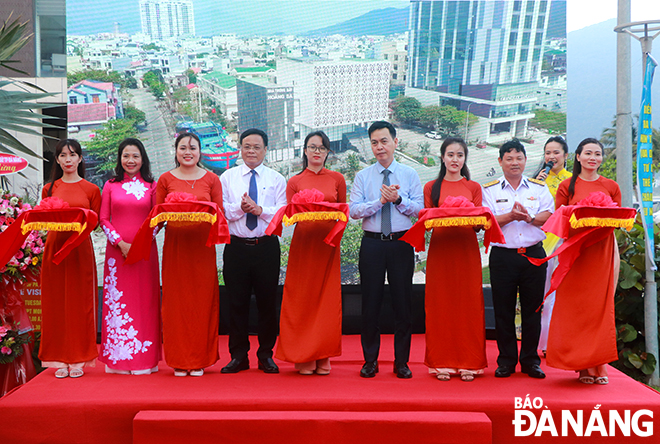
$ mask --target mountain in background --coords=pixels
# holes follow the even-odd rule
[[[617,35],[613,30],[616,25],[616,18],[568,33],[567,52],[567,73],[568,77],[567,104],[568,113],[567,126],[567,138],[571,151],[575,150],[578,143],[585,138],[590,137],[600,138],[603,129],[611,126],[616,114],[616,57]],[[642,88],[642,56],[640,43],[631,38],[631,58],[632,64],[631,81],[631,108],[633,116],[639,114]],[[656,76],[652,90],[652,102],[656,110],[660,105],[660,76]],[[660,61],[660,45],[655,44],[652,53],[655,59]],[[660,119],[655,118],[654,127],[658,127]]]
[[[360,16],[347,21],[330,26],[305,33],[302,35],[309,36],[323,36],[339,34],[350,36],[377,35],[387,35],[403,33],[409,30],[409,21],[410,7],[406,8],[387,8],[374,10]],[[566,1],[555,1],[551,5],[547,35],[548,38],[566,38]]]
[[[309,36],[323,36],[339,34],[349,36],[380,35],[384,35],[399,34],[408,31],[408,24],[410,7],[401,9],[393,8],[377,9],[355,18],[338,24],[308,32],[302,35]]]
[[[276,35],[300,35],[318,28],[325,28],[382,8],[399,8],[406,7],[411,3],[404,0],[313,0],[223,0],[219,2],[215,0],[193,0],[197,36],[208,36],[232,33],[242,36],[257,35],[261,36]],[[134,34],[141,31],[139,8],[139,0],[67,0],[67,30],[70,35],[89,35],[114,32],[114,22],[118,22],[122,33]]]

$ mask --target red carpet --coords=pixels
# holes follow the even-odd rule
[[[464,443],[477,441],[486,424],[477,416],[454,414],[444,416],[435,412],[484,412],[492,423],[492,442],[657,442],[657,438],[639,437],[645,433],[655,436],[660,409],[660,394],[610,367],[610,384],[606,386],[588,386],[578,383],[575,373],[550,369],[541,363],[548,376],[545,380],[535,380],[519,372],[506,379],[494,379],[497,350],[493,340],[488,343],[489,369],[470,384],[457,379],[442,383],[429,374],[423,364],[424,336],[414,336],[410,366],[415,376],[410,380],[398,380],[392,372],[392,336],[383,336],[379,375],[368,381],[357,376],[363,360],[358,336],[344,336],[344,356],[332,360],[332,373],[328,376],[300,376],[289,363],[280,363],[281,375],[266,375],[256,369],[256,358],[251,354],[251,369],[234,375],[220,374],[220,368],[229,361],[225,336],[221,336],[221,360],[201,378],[175,378],[171,369],[161,362],[158,374],[146,376],[106,375],[102,365],[88,370],[82,379],[54,379],[52,369],[43,373],[29,383],[0,399],[0,417],[2,421],[2,443],[133,443],[135,417],[136,444],[151,442],[140,432],[161,421],[163,436],[158,442],[182,442],[172,430],[181,430],[181,419],[186,420],[186,411],[217,412],[196,414],[186,442],[263,442],[274,421],[281,421],[269,440],[275,444],[302,442],[298,437],[305,436],[313,443],[358,441],[355,436],[380,444],[388,442],[418,443],[456,442],[450,431],[462,422]],[[526,395],[541,409],[528,408],[521,414],[532,416],[539,425],[536,436],[514,436],[515,397],[525,400]],[[572,418],[583,414],[582,425],[576,428],[586,436],[577,438],[570,422],[562,421],[562,410],[569,410]],[[193,431],[204,429],[217,434],[196,438]],[[411,421],[424,432],[410,437]],[[349,418],[353,418],[354,428],[347,431],[344,427]],[[220,427],[231,429],[233,434],[220,435]],[[357,425],[359,418],[372,424],[368,427]],[[530,428],[527,423],[517,427],[524,432]],[[614,421],[616,416],[622,417],[623,426]],[[305,434],[320,430],[327,435]],[[342,438],[353,433],[353,441]],[[569,435],[562,438],[562,426]],[[392,420],[402,427],[391,427]],[[241,417],[248,422],[232,421]],[[551,436],[555,428],[559,437]]]

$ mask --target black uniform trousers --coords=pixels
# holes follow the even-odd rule
[[[256,242],[232,236],[232,242],[225,246],[223,258],[223,275],[230,303],[229,348],[232,359],[245,359],[250,348],[249,335],[249,312],[251,296],[254,290],[258,312],[258,334],[259,348],[256,356],[262,360],[272,357],[279,329],[277,314],[277,291],[280,269],[280,246],[278,236],[266,236],[259,238]]]
[[[379,320],[383,299],[385,276],[387,274],[393,308],[395,316],[395,330],[394,343],[396,364],[406,364],[409,359],[411,343],[412,321],[412,280],[414,272],[414,254],[413,247],[404,241],[396,240],[386,241],[374,238],[363,237],[361,244],[359,256],[359,266],[362,295],[362,329],[361,340],[365,362],[372,362],[378,359],[380,344],[380,337]]]
[[[492,247],[489,259],[490,276],[496,327],[497,342],[499,353],[497,362],[499,366],[514,366],[519,362],[523,365],[528,366],[537,365],[541,362],[537,351],[541,327],[541,312],[539,308],[543,302],[547,264],[540,266],[533,265],[515,249]],[[515,326],[516,304],[516,298],[519,293],[522,333],[520,354],[518,358],[518,350]],[[536,245],[527,248],[525,254],[530,257],[543,259],[546,255],[540,242]]]

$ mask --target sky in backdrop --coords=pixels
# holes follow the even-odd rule
[[[567,7],[567,32],[573,31],[617,17],[618,5],[618,0],[568,0]],[[631,21],[660,20],[660,1],[656,0],[631,0]]]

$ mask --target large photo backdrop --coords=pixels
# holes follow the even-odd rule
[[[237,142],[239,132],[255,126],[269,134],[268,165],[289,178],[301,170],[301,148],[306,134],[321,129],[329,135],[334,152],[327,163],[346,177],[349,191],[356,172],[374,162],[366,129],[373,120],[390,120],[399,128],[397,160],[415,168],[423,184],[438,177],[440,144],[446,136],[460,136],[468,140],[470,152],[468,163],[474,180],[482,184],[500,175],[496,147],[515,136],[524,142],[528,150],[528,169],[535,169],[542,159],[542,147],[549,135],[566,133],[566,3],[562,1],[225,1],[220,5],[209,0],[127,0],[90,2],[71,0],[67,1],[67,36],[68,124],[70,135],[81,140],[92,169],[92,180],[102,186],[114,164],[117,141],[129,135],[139,137],[147,147],[156,177],[173,167],[173,140],[179,131],[186,130],[205,135],[203,151],[209,155],[203,165],[219,174],[241,162]],[[358,222],[351,222],[342,241],[342,283],[358,283],[357,262],[361,230]],[[415,283],[425,283],[425,252],[416,256]],[[284,232],[282,271],[286,269],[291,230]]]

